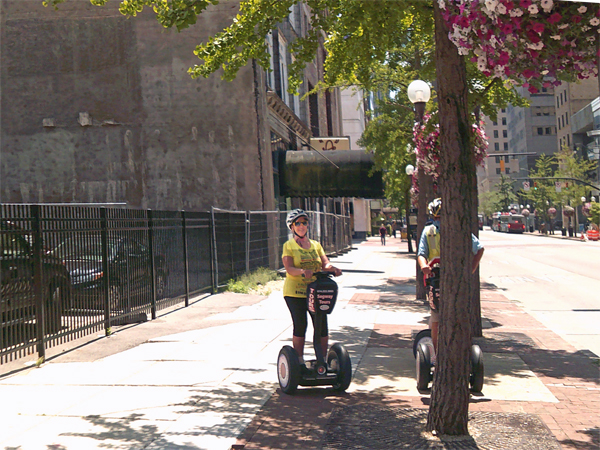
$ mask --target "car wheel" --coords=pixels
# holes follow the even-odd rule
[[[116,311],[122,309],[123,301],[123,297],[121,289],[119,286],[110,286],[109,291],[109,307],[111,312]]]
[[[46,304],[45,319],[45,326],[47,333],[55,333],[61,330],[62,326],[62,314],[64,294],[64,288],[62,284],[58,283],[49,287],[49,297]]]
[[[156,296],[157,300],[163,299],[166,293],[166,277],[164,273],[162,272],[158,272],[156,276]]]

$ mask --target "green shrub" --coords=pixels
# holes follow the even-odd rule
[[[590,213],[591,217],[590,218],[591,222],[596,223],[594,224],[600,225],[600,203],[595,202],[591,204]]]
[[[258,285],[265,285],[270,281],[277,280],[277,272],[267,268],[261,267],[253,272],[241,275],[235,279],[228,280],[227,291],[246,294],[256,289]]]

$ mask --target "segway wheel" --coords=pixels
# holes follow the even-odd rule
[[[483,355],[481,350],[478,345],[472,345],[471,350],[471,368],[470,381],[471,391],[477,393],[481,392],[483,387],[484,381],[484,370]]]
[[[337,377],[333,385],[333,389],[340,392],[345,392],[351,383],[352,373],[352,368],[350,356],[344,346],[336,342],[330,349],[327,356],[327,364],[331,371],[337,374]]]
[[[417,384],[417,388],[420,392],[428,389],[429,382],[431,381],[431,362],[430,347],[423,343],[422,343],[417,346],[416,357],[416,366]]]
[[[277,369],[279,384],[282,390],[286,394],[293,394],[297,389],[301,377],[299,359],[294,349],[290,346],[285,346],[280,350],[277,362]]]
[[[429,343],[429,342],[433,342],[431,338],[431,329],[424,329],[419,332],[415,337],[413,343],[413,354],[416,359],[417,355],[417,349],[418,345],[421,341]]]

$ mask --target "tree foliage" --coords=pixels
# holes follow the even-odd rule
[[[495,207],[495,210],[501,212],[509,212],[510,205],[516,200],[516,196],[514,192],[514,184],[515,182],[508,177],[501,175],[500,183],[496,184],[497,192]]]
[[[563,146],[561,150],[554,156],[558,164],[558,169],[555,174],[556,177],[564,178],[565,188],[560,191],[557,196],[558,202],[564,205],[578,206],[582,204],[581,198],[585,196],[589,188],[576,180],[589,181],[588,174],[595,169],[598,163],[595,161],[585,160],[567,147]]]

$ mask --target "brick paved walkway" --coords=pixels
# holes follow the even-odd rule
[[[517,354],[559,402],[489,400],[471,397],[470,412],[483,411],[505,413],[525,413],[537,415],[552,432],[564,450],[584,449],[589,450],[600,449],[600,391],[598,358],[590,353],[578,351],[519,307],[490,286],[484,285],[482,289],[482,315],[492,327],[484,329],[484,337],[477,340],[484,352]],[[408,408],[428,408],[429,396],[376,395],[372,393],[356,392],[337,394],[327,389],[300,389],[295,396],[287,396],[278,390],[264,406],[233,448],[246,450],[272,448],[309,450],[321,448],[332,411],[336,407],[351,405],[385,405]],[[368,342],[368,347],[401,348],[412,348],[411,334],[416,327],[406,325],[376,324]],[[418,302],[411,298],[384,294],[355,294],[350,303],[369,305],[389,305],[392,299],[399,308],[419,307]],[[415,283],[410,279],[391,279],[389,284]]]

